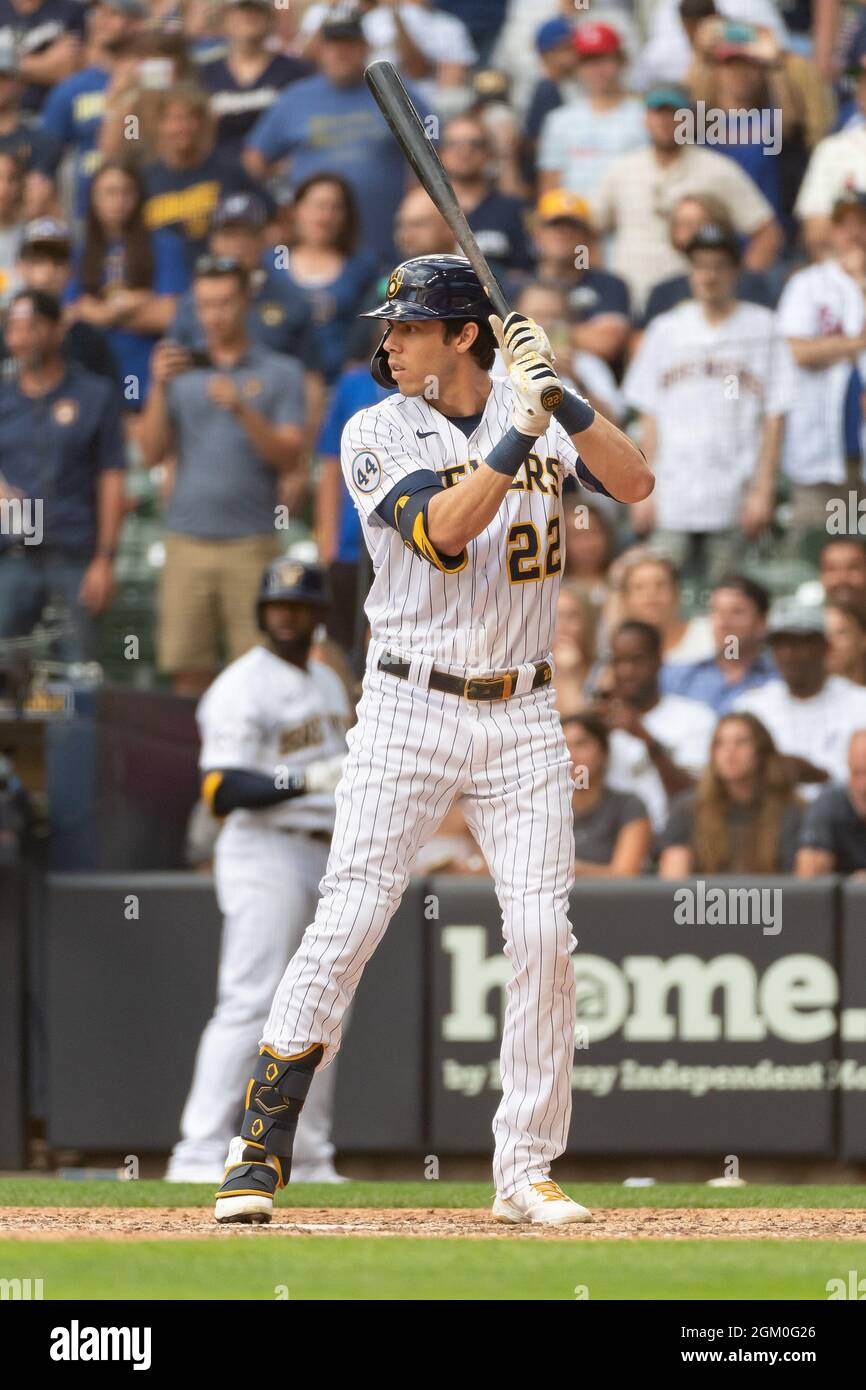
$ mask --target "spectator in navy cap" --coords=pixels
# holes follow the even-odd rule
[[[41,218],[30,221],[25,228],[19,253],[18,276],[24,287],[53,295],[63,304],[71,278],[72,260],[71,232],[65,224],[53,218]],[[107,378],[116,389],[120,378],[117,364],[108,345],[105,331],[81,318],[69,319],[68,313],[63,316],[66,329],[61,345],[61,354],[66,362],[74,363],[97,375]],[[5,343],[0,335],[0,358],[7,356]]]
[[[535,37],[535,44],[544,74],[535,85],[524,121],[525,153],[527,164],[531,167],[534,163],[535,151],[542,126],[549,113],[578,95],[577,73],[578,59],[574,41],[575,37],[575,26],[563,16],[558,16],[547,21],[539,27]]]

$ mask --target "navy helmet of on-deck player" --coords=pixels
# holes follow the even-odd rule
[[[269,602],[284,601],[300,603],[324,609],[329,606],[330,600],[326,572],[320,565],[297,560],[287,556],[282,556],[268,565],[262,576],[257,601],[257,619],[259,628],[263,630],[263,608]]]
[[[460,255],[442,254],[412,258],[398,265],[388,278],[385,301],[360,317],[400,321],[417,320],[474,320],[486,325],[492,305],[468,259]],[[371,361],[371,372],[380,385],[391,387],[396,385],[388,367],[388,360],[384,345],[387,334],[386,330]]]

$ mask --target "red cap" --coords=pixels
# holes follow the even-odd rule
[[[593,22],[580,26],[575,35],[574,46],[579,56],[593,56],[622,52],[622,46],[620,36],[614,28],[606,24]]]

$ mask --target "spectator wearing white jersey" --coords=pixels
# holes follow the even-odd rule
[[[611,644],[611,686],[607,692],[600,691],[600,711],[611,736],[608,782],[615,789],[637,791],[647,805],[655,828],[660,829],[666,819],[670,798],[692,786],[706,764],[716,717],[702,702],[679,696],[662,694],[659,683],[662,647],[659,631],[648,624],[629,620],[616,629]]]
[[[616,157],[591,198],[596,230],[613,233],[610,268],[627,280],[638,311],[642,311],[653,286],[686,268],[685,258],[671,245],[667,227],[671,210],[687,194],[713,193],[724,202],[738,236],[747,239],[742,261],[747,268],[761,270],[773,264],[782,247],[782,231],[769,202],[735,162],[707,147],[684,142],[692,106],[688,89],[669,83],[654,86],[645,94],[646,126],[651,145]]]
[[[693,299],[656,318],[648,329],[623,385],[626,397],[641,413],[640,428],[644,453],[656,473],[657,485],[652,502],[633,509],[633,528],[670,552],[680,571],[696,573],[711,583],[735,564],[745,538],[757,537],[772,521],[785,415],[794,400],[794,367],[790,351],[778,333],[772,311],[736,299],[739,258],[738,242],[726,226],[704,226],[688,246]]]
[[[778,326],[791,347],[797,367],[795,396],[784,446],[783,467],[792,484],[793,507],[792,530],[795,539],[807,531],[826,529],[828,503],[851,489],[862,496],[863,417],[862,399],[866,377],[866,193],[845,195],[834,203],[828,236],[830,256],[794,274],[783,291],[778,310]]]
[[[839,199],[852,190],[866,193],[866,123],[827,136],[817,144],[810,159],[795,205],[795,213],[802,226],[803,238],[811,255],[817,258],[833,250],[832,223],[833,210]],[[858,59],[855,93],[858,110],[866,116],[866,51]]]
[[[769,644],[780,678],[736,698],[732,709],[751,712],[765,724],[780,752],[785,755],[806,799],[813,799],[828,779],[845,780],[848,743],[855,729],[866,727],[866,690],[845,677],[827,674],[827,645],[821,608],[783,600],[770,612]]]

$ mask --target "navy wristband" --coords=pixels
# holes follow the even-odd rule
[[[512,425],[483,461],[496,472],[506,476],[515,477],[528,456],[535,442],[535,438],[523,433]]]
[[[570,436],[583,432],[592,424],[595,418],[595,412],[592,406],[574,392],[565,388],[563,402],[553,413],[558,422]]]

